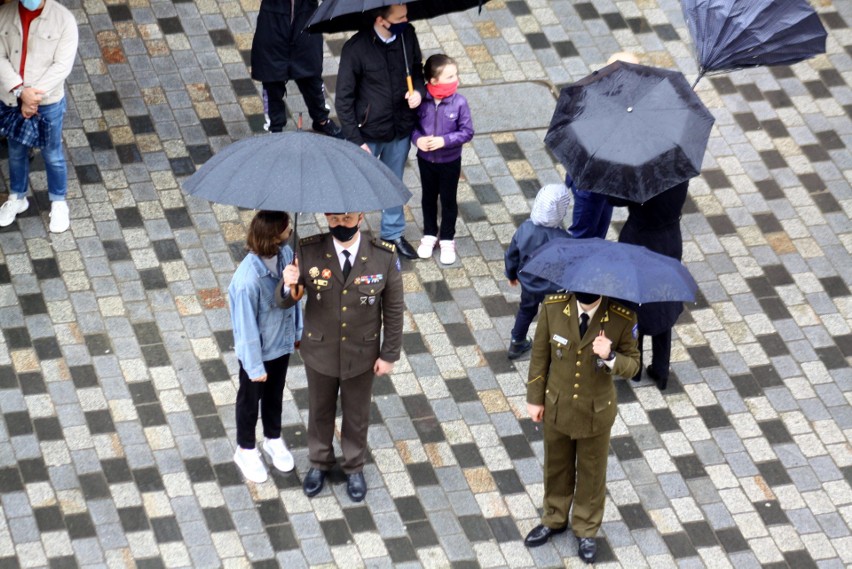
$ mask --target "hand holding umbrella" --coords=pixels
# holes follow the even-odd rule
[[[293,263],[285,267],[283,272],[282,279],[284,281],[284,285],[289,288],[291,296],[294,300],[300,300],[304,293],[304,287],[299,283],[300,278],[298,258],[294,256]]]

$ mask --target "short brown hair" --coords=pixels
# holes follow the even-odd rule
[[[439,78],[444,68],[448,65],[457,65],[456,61],[451,57],[445,54],[436,54],[429,57],[426,61],[424,67],[424,76],[427,81]]]
[[[262,257],[270,257],[278,254],[279,248],[278,237],[288,228],[290,221],[289,215],[285,212],[261,210],[257,212],[250,224],[246,241],[246,249]]]

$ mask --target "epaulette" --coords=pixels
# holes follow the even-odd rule
[[[633,316],[633,312],[630,310],[624,307],[619,304],[613,302],[609,304],[609,309],[613,311],[616,314],[626,319],[631,320]]]
[[[302,238],[299,242],[300,246],[308,245],[320,242],[323,236],[322,234],[317,234]]]
[[[390,252],[395,252],[396,246],[392,243],[384,240],[380,238],[374,238],[372,242],[376,246],[382,249],[386,250]]]
[[[570,296],[567,294],[550,294],[545,297],[542,304],[548,304],[566,301]]]

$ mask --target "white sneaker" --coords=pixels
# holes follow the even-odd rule
[[[270,116],[266,113],[264,113],[265,123],[264,121],[263,127],[264,131],[269,131],[269,129],[271,125],[271,120]]]
[[[10,192],[8,200],[0,207],[0,227],[4,227],[8,226],[14,222],[18,214],[24,212],[28,207],[28,199],[24,196],[20,196],[14,192]]]
[[[294,458],[287,448],[282,437],[275,439],[266,439],[263,444],[262,449],[272,462],[276,469],[282,472],[291,472],[294,468]]]
[[[237,465],[246,479],[252,482],[258,483],[262,483],[266,481],[268,477],[267,472],[257,448],[251,449],[245,449],[238,447],[234,455],[234,460]]]
[[[69,229],[70,225],[69,209],[66,201],[63,200],[59,201],[52,201],[51,206],[49,230],[53,233],[61,233]]]
[[[437,243],[437,237],[428,235],[427,235],[422,238],[417,250],[418,257],[424,259],[430,258]]]
[[[442,240],[439,242],[440,246],[440,262],[446,265],[455,263],[456,259],[455,244],[453,240]]]

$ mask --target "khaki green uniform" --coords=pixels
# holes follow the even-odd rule
[[[363,234],[348,277],[344,279],[331,234],[320,234],[300,240],[296,253],[299,263],[300,281],[305,287],[304,329],[299,353],[305,364],[309,395],[308,438],[309,458],[312,466],[321,470],[330,470],[336,462],[332,445],[338,396],[341,401],[342,416],[341,447],[343,454],[342,468],[347,474],[361,471],[365,462],[373,378],[373,366],[378,358],[393,363],[401,357],[404,302],[403,285],[394,245],[378,239],[371,240]],[[275,292],[279,306],[287,307],[295,304],[290,295],[282,295],[282,281]]]
[[[554,529],[565,527],[569,521],[568,515],[573,502],[572,529],[577,537],[594,537],[600,527],[604,510],[606,471],[610,432],[617,413],[617,404],[613,376],[632,377],[639,369],[639,353],[636,340],[637,322],[635,313],[603,296],[584,336],[580,338],[577,300],[573,294],[555,294],[544,297],[531,353],[527,398],[529,404],[544,405],[544,513],[541,524]],[[592,343],[602,330],[612,342],[612,351],[616,353],[612,369],[601,362],[592,349]]]

